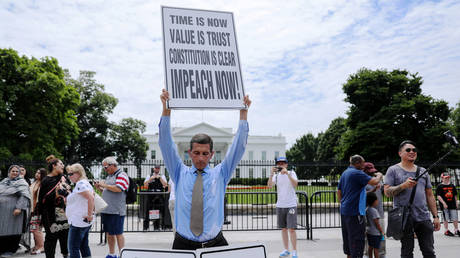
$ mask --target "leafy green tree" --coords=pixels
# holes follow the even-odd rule
[[[337,149],[343,133],[346,131],[345,119],[341,117],[338,117],[331,122],[328,129],[319,137],[319,141],[317,151],[317,161],[338,161],[337,153]]]
[[[80,104],[77,110],[77,121],[80,131],[78,137],[73,140],[66,150],[66,160],[70,162],[80,162],[84,164],[89,164],[95,161],[99,161],[110,154],[111,148],[108,137],[110,131],[111,123],[108,119],[108,115],[112,113],[118,101],[114,96],[104,91],[105,86],[95,81],[95,72],[89,71],[80,71],[79,79],[72,79],[68,71],[66,71],[65,79],[67,84],[75,88],[80,95]]]
[[[37,59],[24,56],[20,57],[14,49],[0,49],[0,158],[18,158],[24,160],[44,160],[47,155],[52,154],[59,156],[63,153],[64,149],[79,133],[76,117],[76,111],[79,104],[79,94],[74,88],[67,85],[64,80],[64,73],[55,58],[48,57]]]
[[[318,145],[318,137],[315,137],[313,134],[309,133],[300,137],[302,138],[297,139],[295,144],[287,151],[286,150],[286,155],[288,159],[290,164],[297,164],[296,171],[299,178],[314,178],[317,176],[318,170],[310,167],[302,166],[302,163],[311,162],[316,161],[316,156]]]
[[[135,119],[131,118],[127,118],[122,120],[119,124],[113,124],[110,133],[111,146],[112,152],[117,158],[121,162],[125,162],[129,160],[133,161],[137,168],[138,172],[138,177],[140,177],[140,171],[142,162],[145,160],[147,153],[148,149],[148,145],[146,141],[146,138],[141,135],[144,133],[146,128],[146,124],[142,121]]]
[[[381,161],[398,160],[397,147],[402,140],[410,139],[418,143],[420,161],[435,160],[445,152],[444,144],[445,140],[442,134],[448,127],[447,121],[449,110],[447,103],[422,94],[421,86],[423,82],[422,77],[417,74],[411,74],[405,70],[394,70],[390,72],[386,70],[371,70],[364,68],[351,75],[343,86],[347,101],[350,105],[346,122],[348,129],[343,135],[340,150],[340,158],[345,160],[349,156],[356,153],[363,155],[366,159],[374,162]]]

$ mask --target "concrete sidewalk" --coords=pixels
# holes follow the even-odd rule
[[[322,258],[328,258],[345,257],[342,251],[342,242],[340,229],[318,229],[313,231],[314,240],[306,240],[306,230],[298,230],[297,233],[299,239],[297,243],[299,257]],[[259,242],[265,244],[268,258],[276,258],[282,250],[281,231],[273,231],[224,231],[224,235],[230,244],[244,244],[250,242]],[[170,249],[172,245],[173,235],[171,232],[147,232],[143,233],[125,233],[126,248],[153,249]],[[444,236],[442,230],[435,233],[435,248],[437,257],[448,258],[460,257],[460,237],[450,237]],[[93,257],[104,257],[108,252],[108,246],[99,246],[99,234],[92,233],[90,236],[90,246]],[[387,241],[387,257],[391,258],[400,256],[400,242],[391,239]],[[17,254],[13,257],[45,257],[45,254],[35,255],[23,254]],[[416,241],[415,248],[414,257],[422,257]],[[61,257],[58,244],[56,253],[56,257]]]

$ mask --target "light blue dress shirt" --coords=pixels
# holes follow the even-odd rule
[[[203,182],[203,207],[204,211],[203,222],[203,233],[197,237],[192,232],[190,228],[190,213],[193,188],[197,175],[195,166],[189,167],[184,165],[179,155],[171,134],[170,123],[170,116],[162,116],[159,126],[159,144],[166,167],[175,185],[175,193],[176,197],[175,210],[175,219],[176,231],[182,236],[190,240],[201,242],[207,241],[215,238],[222,228],[224,219],[224,201],[226,186],[230,180],[233,172],[241,159],[244,153],[247,141],[249,128],[246,120],[240,120],[238,130],[224,160],[218,165],[213,168],[207,166],[202,174]]]

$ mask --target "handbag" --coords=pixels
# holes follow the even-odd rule
[[[412,190],[410,198],[408,205],[400,206],[393,209],[389,211],[388,216],[388,224],[386,233],[387,237],[392,237],[396,240],[400,240],[403,236],[404,231],[407,221],[408,217],[410,216],[411,208],[415,195],[417,185],[415,185]],[[420,167],[417,167],[416,173],[416,177],[418,176],[420,171]]]
[[[99,194],[95,193],[94,196],[94,202],[95,212],[98,213],[99,213],[107,207],[108,205],[104,200]]]

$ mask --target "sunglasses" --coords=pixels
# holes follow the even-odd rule
[[[412,152],[411,151],[415,153],[417,153],[417,148],[407,148],[404,150],[408,153]]]
[[[76,173],[74,172],[70,173],[68,173],[68,175],[69,177],[74,175]]]

